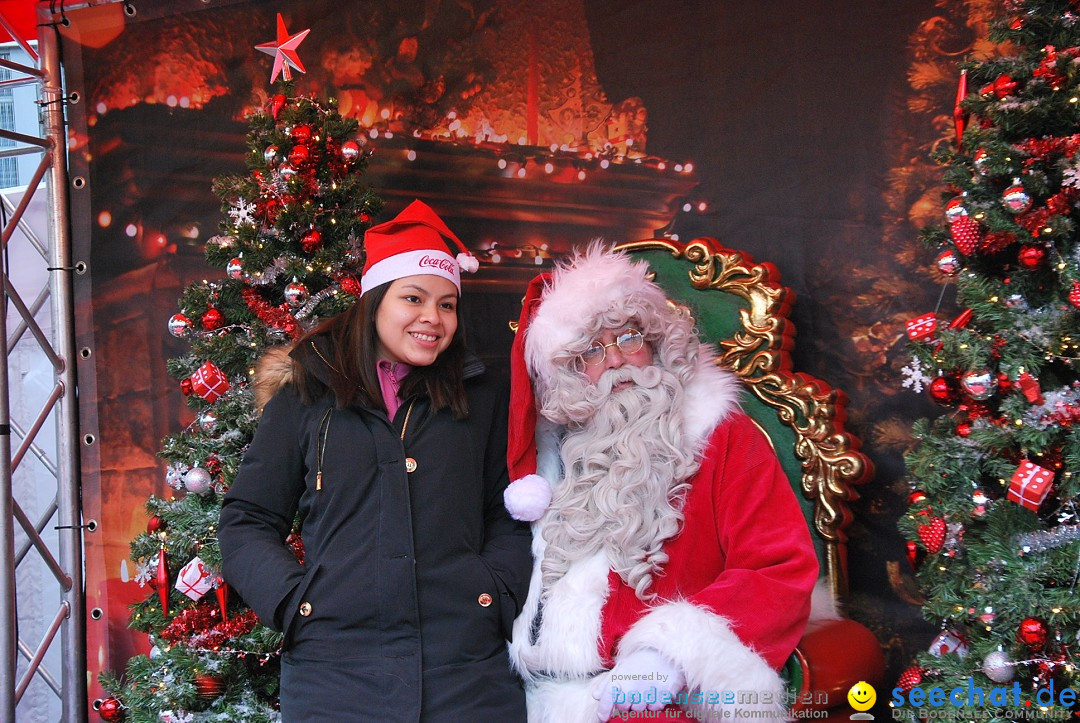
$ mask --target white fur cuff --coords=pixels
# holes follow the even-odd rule
[[[704,706],[686,706],[700,710],[706,719],[720,718],[722,708],[768,711],[783,719],[784,686],[780,677],[761,656],[741,641],[732,630],[728,620],[706,609],[685,601],[662,604],[647,614],[626,633],[619,646],[619,657],[643,648],[650,648],[659,652],[681,668],[686,678],[688,691],[701,694]]]

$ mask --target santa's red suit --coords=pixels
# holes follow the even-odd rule
[[[659,597],[647,604],[611,569],[604,551],[572,564],[566,574],[552,585],[535,628],[542,588],[539,560],[544,559],[543,520],[534,524],[534,568],[528,600],[516,622],[510,647],[513,664],[526,680],[530,721],[567,723],[596,721],[595,685],[605,683],[599,678],[622,657],[646,647],[659,652],[681,668],[688,684],[683,707],[700,720],[718,717],[725,702],[736,701],[728,708],[780,710],[784,688],[778,672],[804,632],[810,609],[810,594],[819,570],[805,521],[789,482],[764,435],[737,406],[738,380],[709,364],[704,364],[687,390],[687,431],[706,450],[685,501],[683,531],[663,546],[669,560],[651,588]],[[549,479],[558,479],[550,470],[544,470],[545,450],[539,449],[540,473]]]

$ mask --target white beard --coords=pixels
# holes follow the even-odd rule
[[[565,476],[555,489],[552,504],[543,522],[543,536],[548,546],[541,566],[545,590],[565,574],[570,565],[603,549],[613,568],[641,599],[651,599],[650,586],[668,560],[662,545],[680,532],[683,519],[681,509],[690,480],[700,464],[684,430],[682,384],[674,374],[658,366],[637,367],[628,365],[606,372],[594,386],[578,373],[577,389],[566,389],[567,378],[561,379],[562,395],[546,400],[545,414],[566,419],[569,429],[560,447]],[[629,386],[611,391],[624,382],[632,382]]]

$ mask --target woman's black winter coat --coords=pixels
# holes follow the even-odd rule
[[[525,720],[523,688],[509,669],[505,641],[526,595],[531,566],[529,529],[507,516],[501,497],[506,484],[507,388],[473,358],[466,363],[466,386],[470,415],[455,421],[447,408],[433,414],[425,397],[406,399],[391,422],[384,412],[361,407],[336,408],[331,394],[313,404],[304,404],[292,384],[286,383],[265,407],[258,430],[222,506],[219,531],[224,576],[266,625],[285,632],[281,696],[284,721],[402,721]],[[302,566],[284,543],[299,510],[306,560]],[[301,348],[292,356],[323,381],[333,372],[311,350]],[[417,470],[407,474],[405,457],[415,458]]]

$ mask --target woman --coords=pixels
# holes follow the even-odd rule
[[[465,348],[458,312],[461,267],[475,261],[433,210],[416,200],[393,220],[368,230],[360,301],[287,349],[269,353],[260,365],[256,387],[264,408],[260,425],[222,508],[219,532],[225,577],[266,624],[285,633],[281,680],[281,708],[284,721],[525,720],[524,695],[508,664],[505,641],[526,594],[531,565],[529,528],[511,519],[501,504],[508,480],[505,463],[507,392]],[[305,554],[301,565],[284,543],[299,510]],[[450,241],[464,254],[446,253]]]

